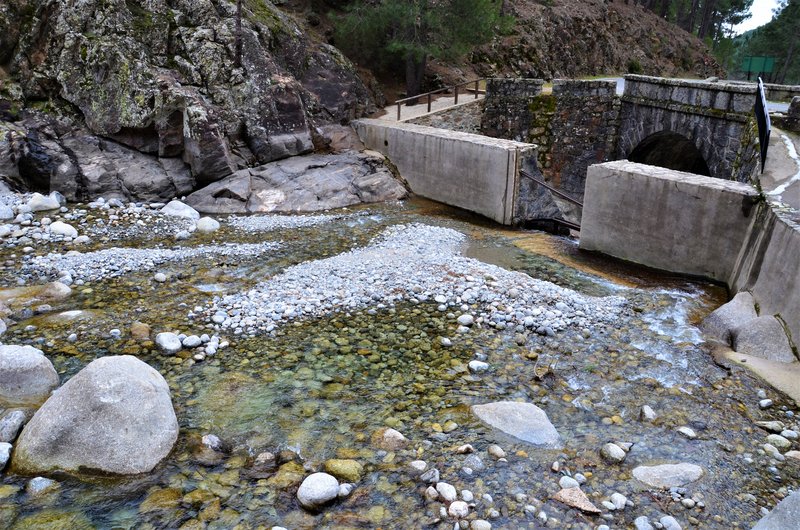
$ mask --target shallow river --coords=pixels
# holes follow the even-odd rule
[[[573,240],[531,232],[510,232],[431,203],[417,201],[398,205],[372,206],[342,212],[339,218],[317,226],[250,233],[235,230],[223,221],[222,230],[177,243],[182,246],[226,242],[281,241],[282,247],[256,258],[200,257],[158,267],[170,280],[158,284],[150,270],[77,286],[69,299],[54,305],[54,312],[12,325],[3,339],[8,344],[30,343],[42,349],[65,380],[97,356],[133,353],[160,371],[169,382],[181,432],[176,448],[151,475],[129,478],[53,476],[62,484],[57,492],[33,501],[24,493],[27,478],[6,472],[0,480],[0,528],[25,528],[242,528],[453,528],[453,519],[440,520],[440,503],[425,502],[426,485],[408,471],[409,461],[421,459],[439,471],[442,480],[475,495],[471,518],[489,519],[494,528],[631,528],[636,517],[673,515],[684,528],[750,528],[787,490],[800,484],[800,464],[771,462],[761,449],[767,435],[754,421],[785,418],[795,405],[767,388],[775,407],[759,411],[757,391],[766,387],[747,371],[715,364],[694,324],[725,300],[723,288],[669,277],[579,252]],[[457,335],[455,322],[432,301],[336,313],[318,319],[293,321],[264,336],[223,334],[231,346],[197,362],[188,350],[171,357],[130,338],[129,325],[136,320],[150,324],[154,331],[213,332],[205,319],[186,317],[195,306],[205,306],[216,296],[244,291],[293,264],[328,257],[366,245],[389,225],[412,222],[449,227],[468,235],[467,256],[522,272],[590,296],[622,296],[628,308],[616,322],[589,331],[569,328],[552,336],[529,333],[523,342],[511,331],[485,326]],[[480,423],[470,412],[471,404],[519,400],[532,402],[544,409],[564,440],[564,450],[540,450]],[[355,459],[364,467],[351,496],[314,515],[301,509],[294,496],[300,481],[330,458]],[[636,465],[689,462],[702,466],[705,476],[678,492],[653,490],[634,480],[630,472]],[[586,515],[553,499],[561,475],[584,475],[583,490],[597,506],[618,491],[633,505],[600,516]],[[383,427],[394,427],[412,441],[408,448],[393,452],[375,448],[371,434]],[[598,454],[609,440],[634,444],[623,464],[609,465]],[[0,250],[1,278],[7,286],[15,286],[19,249]],[[255,455],[267,451],[276,454],[281,467],[275,472],[254,467]],[[216,434],[226,445],[224,454],[207,454],[199,440],[205,434]],[[147,247],[175,242],[146,236],[112,242],[118,246]],[[488,371],[473,375],[466,366],[476,356],[491,365]],[[494,442],[505,450],[507,462],[499,462],[485,451]],[[641,407],[648,404],[658,415],[652,423],[639,421]],[[66,309],[85,311],[73,319],[52,316]],[[457,454],[456,447],[471,443],[474,455]],[[696,431],[692,440],[675,430],[685,425]],[[37,255],[67,248],[36,246]],[[93,249],[111,246],[96,236]],[[123,331],[120,339],[108,335],[114,327]],[[696,503],[691,509],[679,501],[688,497]],[[453,346],[442,346],[441,337],[451,337]]]

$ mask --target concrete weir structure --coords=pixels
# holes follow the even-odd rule
[[[588,171],[580,243],[581,249],[597,251],[629,261],[664,270],[706,278],[726,284],[733,293],[749,290],[761,309],[761,314],[779,315],[796,343],[800,335],[800,234],[800,226],[788,215],[774,208],[750,185],[621,160],[590,166]]]
[[[527,210],[536,191],[528,179],[523,179],[519,171],[523,169],[535,175],[540,175],[536,165],[536,145],[406,123],[390,123],[366,118],[352,123],[365,146],[384,155],[395,165],[414,193],[421,196],[483,215],[501,224],[510,225],[527,220]]]

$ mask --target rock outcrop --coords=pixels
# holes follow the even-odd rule
[[[347,152],[337,155],[311,155],[295,157],[254,168],[241,170],[219,182],[210,185],[188,196],[186,202],[200,212],[217,214],[230,213],[304,212],[344,207],[363,202],[367,203],[402,199],[408,194],[407,190],[391,173],[381,157],[363,153]]]
[[[221,0],[151,0],[146,6],[124,0],[72,2],[65,0],[17,0],[4,10],[1,63],[11,77],[0,89],[0,176],[19,185],[41,190],[58,189],[71,201],[101,196],[154,201],[179,196],[223,178],[242,168],[312,151],[327,145],[321,126],[346,122],[374,110],[373,99],[351,64],[336,48],[310,40],[293,20],[267,0],[245,1],[241,26],[241,53],[237,54],[236,2]]]
[[[506,0],[507,11],[516,18],[515,30],[509,35],[500,37],[473,53],[472,62],[478,73],[487,76],[501,74],[548,79],[592,75],[607,75],[612,72],[676,76],[689,72],[700,78],[722,75],[723,71],[707,46],[699,39],[634,2],[595,0],[550,0],[544,3],[525,0]]]
[[[96,471],[117,474],[137,474],[151,471],[170,451],[177,439],[178,427],[167,383],[156,370],[132,356],[108,356],[93,361],[57,390],[34,415],[19,437],[12,460],[15,469],[27,474],[44,473],[58,470],[69,472]]]

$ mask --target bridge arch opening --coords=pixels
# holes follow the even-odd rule
[[[661,131],[645,138],[635,147],[628,157],[629,161],[707,176],[711,176],[711,172],[703,155],[690,139],[680,134],[670,131]]]

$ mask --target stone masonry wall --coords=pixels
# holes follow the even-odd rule
[[[619,101],[616,95],[616,81],[607,81],[554,80],[553,93],[555,100],[555,113],[550,124],[550,133],[551,149],[543,171],[544,175],[558,187],[573,197],[583,198],[587,169],[590,165],[611,160],[614,154],[619,122]]]
[[[619,102],[615,92],[617,83],[609,81],[555,80],[550,94],[528,92],[510,83],[495,85],[490,84],[487,90],[487,103],[481,130],[486,135],[514,139],[535,144],[539,147],[538,157],[539,167],[546,181],[577,199],[582,198],[587,167],[608,160],[614,155],[618,124]],[[501,89],[500,93],[493,93],[494,88]],[[507,112],[517,112],[515,116],[509,116]]]
[[[416,118],[411,119],[404,121],[407,123],[475,134],[480,134],[481,121],[484,111],[484,101],[481,99],[470,101],[466,103]]]
[[[532,124],[533,115],[530,106],[531,100],[541,94],[544,81],[539,79],[512,79],[497,78],[488,80],[481,129],[482,134],[493,137],[523,142],[527,142]]]

